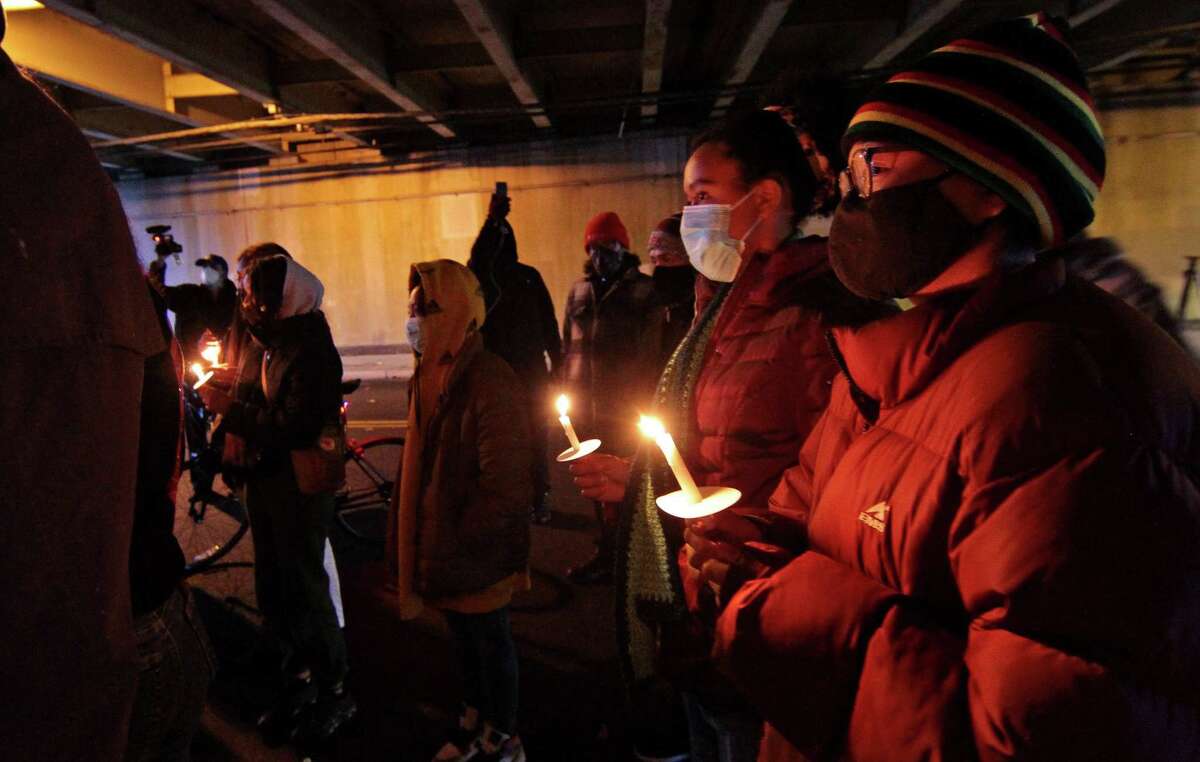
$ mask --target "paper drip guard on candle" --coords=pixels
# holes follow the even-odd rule
[[[702,499],[695,503],[682,489],[656,498],[656,505],[665,512],[673,516],[684,519],[693,519],[712,515],[735,505],[741,498],[741,491],[735,488],[716,486],[718,487],[698,487]]]
[[[643,416],[638,425],[644,435],[653,439],[661,450],[673,474],[681,486],[680,490],[656,498],[656,505],[665,512],[678,518],[691,519],[712,515],[733,506],[741,499],[741,492],[734,488],[717,486],[707,487],[698,487],[687,468],[670,434],[658,419]]]
[[[595,452],[601,447],[602,443],[598,438],[581,441],[578,448],[572,447],[565,450],[558,455],[556,459],[559,462],[570,462],[587,456]]]

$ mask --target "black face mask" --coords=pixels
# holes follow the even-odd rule
[[[695,281],[696,271],[688,265],[670,267],[656,266],[652,275],[656,290],[671,302],[677,302],[694,296]]]
[[[591,261],[593,268],[600,277],[606,280],[612,277],[619,271],[623,258],[623,253],[619,251],[597,247],[590,256]]]
[[[909,296],[931,282],[969,249],[978,239],[979,233],[945,197],[937,186],[946,177],[940,177],[874,192],[865,200],[852,193],[841,202],[834,216],[829,241],[830,262],[837,277],[852,292],[867,299],[883,299]]]
[[[276,326],[276,321],[267,319],[255,310],[248,310],[242,307],[241,312],[246,328],[252,336],[265,346],[269,346],[277,335]]]

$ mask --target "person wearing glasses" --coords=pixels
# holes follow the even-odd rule
[[[1194,757],[1200,735],[1200,585],[1200,372],[1169,335],[1109,294],[1069,275],[1053,250],[1089,223],[1105,171],[1105,148],[1085,79],[1060,23],[1041,14],[996,23],[934,51],[878,88],[858,110],[847,131],[849,193],[836,212],[830,240],[831,265],[846,287],[863,296],[909,298],[911,310],[855,329],[833,328],[829,345],[841,369],[827,410],[771,499],[767,520],[693,523],[687,533],[692,566],[725,605],[716,623],[715,656],[768,722],[760,759],[1165,759]]]

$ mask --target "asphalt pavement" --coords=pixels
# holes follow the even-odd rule
[[[194,749],[196,762],[223,760],[430,760],[455,717],[462,688],[445,626],[437,614],[428,612],[413,622],[401,622],[380,582],[381,548],[352,538],[338,528],[332,538],[342,587],[351,671],[350,686],[360,705],[360,715],[330,744],[322,748],[271,747],[258,735],[253,723],[273,690],[259,654],[260,639],[252,585],[253,557],[249,535],[226,557],[236,565],[193,577],[202,613],[217,650],[220,668]],[[564,569],[590,556],[594,534],[592,505],[573,492],[564,466],[551,462],[554,520],[547,526],[532,526],[532,590],[514,600],[512,621],[519,654],[521,687],[519,729],[531,762],[556,762],[629,759],[616,660],[611,586],[576,587],[565,581]],[[406,382],[395,379],[368,380],[349,399],[350,436],[361,439],[402,433],[406,407]],[[551,431],[551,451],[565,444]]]

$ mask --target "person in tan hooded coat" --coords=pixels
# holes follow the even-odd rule
[[[513,762],[526,759],[516,732],[517,664],[507,608],[515,591],[528,587],[529,530],[526,516],[534,494],[533,447],[526,416],[513,415],[526,404],[518,377],[504,361],[485,349],[479,329],[485,318],[484,296],[475,275],[466,267],[448,259],[416,264],[411,272],[409,338],[418,359],[411,387],[407,441],[393,502],[388,535],[389,580],[397,589],[402,617],[416,617],[426,604],[442,611],[453,634],[467,690],[458,727],[437,754],[435,760],[467,759],[482,751],[495,759]]]

